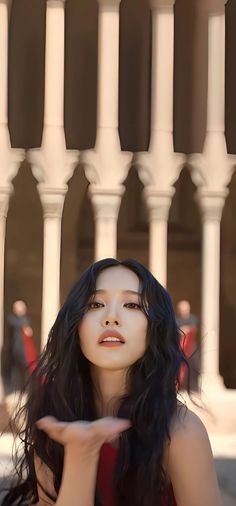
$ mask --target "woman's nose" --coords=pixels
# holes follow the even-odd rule
[[[108,314],[104,315],[103,322],[102,322],[104,327],[115,326],[119,326],[120,324],[120,319],[116,312],[112,313],[114,314],[109,313],[111,314],[107,313]]]
[[[112,301],[108,304],[107,305],[102,317],[102,325],[105,327],[113,326],[116,327],[121,325],[121,316],[119,304],[115,299],[114,301]]]
[[[104,326],[106,326],[106,327],[114,325],[115,326],[119,326],[120,324],[118,320],[117,319],[109,318],[111,317],[107,318],[104,322]]]

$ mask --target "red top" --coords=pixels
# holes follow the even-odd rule
[[[112,447],[109,443],[105,443],[101,449],[99,462],[98,469],[98,474],[97,479],[98,489],[101,496],[103,502],[103,506],[115,506],[114,501],[112,486],[116,460],[117,454],[117,449]],[[168,506],[168,504],[165,505]]]

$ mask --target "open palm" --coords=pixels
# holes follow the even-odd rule
[[[91,422],[78,421],[72,422],[62,422],[53,417],[48,416],[37,421],[37,427],[41,430],[45,431],[48,435],[48,436],[64,446],[69,445],[75,445],[85,449],[95,447],[100,448],[104,442],[112,440],[122,432],[128,429],[131,425],[129,420],[122,419],[111,417],[107,417]]]

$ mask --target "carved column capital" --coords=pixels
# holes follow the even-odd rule
[[[153,219],[164,221],[168,221],[169,210],[175,190],[173,187],[165,191],[161,191],[153,187],[147,187],[143,190],[143,194],[149,213],[149,221],[155,220]]]
[[[95,220],[100,219],[117,219],[118,217],[119,210],[122,196],[125,190],[125,186],[121,185],[116,188],[100,188],[95,185],[89,185],[89,194],[94,210]]]
[[[220,222],[225,201],[229,191],[228,189],[223,189],[220,191],[214,192],[210,192],[206,190],[201,190],[200,187],[197,193],[197,198],[201,211],[203,221],[215,221]]]
[[[43,209],[43,214],[44,218],[54,218],[61,219],[64,203],[65,196],[68,189],[66,185],[60,188],[54,188],[46,187],[42,184],[38,184],[38,189]]]

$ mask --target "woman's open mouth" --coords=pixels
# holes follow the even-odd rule
[[[123,336],[118,332],[114,330],[106,330],[106,331],[102,333],[98,341],[99,345],[109,347],[115,347],[123,345],[125,342],[125,340]]]

